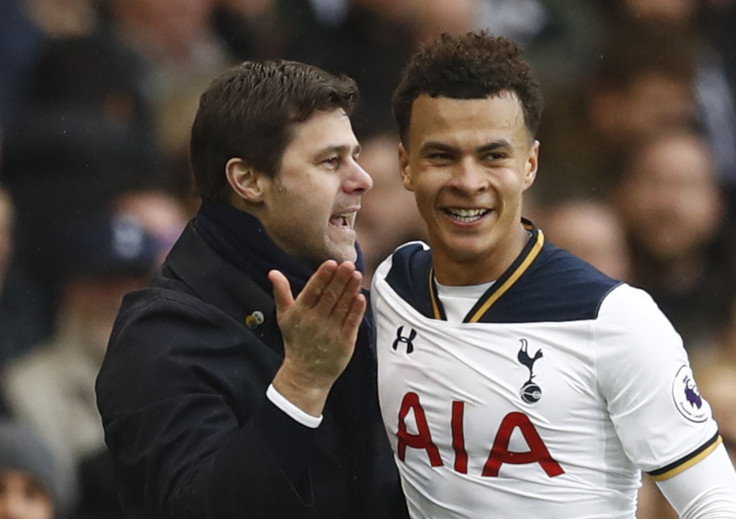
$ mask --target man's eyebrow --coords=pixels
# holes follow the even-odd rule
[[[428,141],[423,143],[421,147],[422,151],[430,149],[435,150],[439,150],[451,152],[453,151],[457,151],[458,148],[439,141]]]
[[[500,139],[500,140],[491,142],[483,145],[476,149],[476,152],[481,153],[485,153],[498,150],[499,149],[507,149],[512,148],[512,143],[505,139]],[[439,150],[451,152],[459,150],[457,147],[442,142],[434,141],[428,141],[422,144],[421,150]]]
[[[500,140],[491,142],[482,146],[477,149],[478,152],[483,153],[494,151],[501,149],[505,149],[512,148],[512,144],[506,139],[502,139]]]
[[[341,145],[327,146],[319,150],[316,155],[320,156],[327,155],[334,153],[339,155],[354,154],[358,154],[363,150],[359,143],[355,146],[345,145]]]

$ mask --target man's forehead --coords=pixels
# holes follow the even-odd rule
[[[445,141],[450,140],[477,141],[478,145],[499,144],[505,143],[510,144],[522,138],[528,141],[529,133],[524,121],[523,112],[516,96],[510,94],[477,99],[460,99],[441,97],[420,96],[415,102],[412,113],[412,123],[410,127],[409,137],[414,145],[429,141]]]
[[[294,146],[305,146],[314,151],[331,148],[345,147],[352,150],[359,145],[354,134],[349,116],[341,109],[329,111],[315,111],[306,121],[295,123],[292,127],[291,138],[287,148]]]

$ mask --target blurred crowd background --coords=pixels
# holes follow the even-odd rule
[[[279,57],[305,61],[357,79],[364,100],[352,121],[364,148],[360,160],[374,178],[375,188],[365,196],[358,229],[369,281],[372,270],[398,243],[425,237],[410,194],[402,189],[397,171],[397,140],[389,101],[401,68],[416,45],[441,33],[484,29],[520,42],[536,69],[545,97],[539,178],[526,197],[526,214],[558,245],[571,250],[609,274],[648,290],[682,335],[704,395],[710,400],[728,448],[736,449],[736,240],[736,0],[0,0],[0,518],[114,519],[121,517],[95,405],[93,383],[122,294],[144,285],[198,206],[188,168],[188,135],[200,94],[212,78],[239,61]],[[639,519],[664,519],[676,516],[645,478]]]

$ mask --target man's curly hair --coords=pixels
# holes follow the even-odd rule
[[[424,94],[434,97],[446,97],[458,99],[478,99],[496,95],[506,91],[515,93],[521,104],[525,123],[532,136],[536,134],[540,122],[543,102],[540,89],[529,63],[525,60],[522,49],[512,41],[502,37],[495,37],[484,31],[456,35],[443,34],[440,38],[421,47],[415,52],[403,71],[401,79],[393,94],[392,107],[402,141],[406,144],[414,100]]]

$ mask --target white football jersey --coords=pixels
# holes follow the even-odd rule
[[[515,263],[481,297],[462,322],[448,322],[436,293],[430,251],[418,241],[398,248],[374,274],[371,298],[376,325],[380,405],[412,518],[535,518],[634,518],[641,469],[663,480],[706,457],[721,441],[708,404],[700,397],[680,337],[647,293],[607,277],[578,258],[546,242],[541,231],[527,223],[533,237]]]

